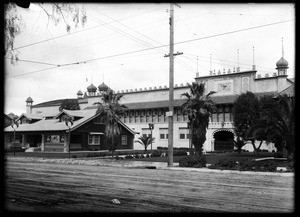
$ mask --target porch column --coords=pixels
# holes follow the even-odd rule
[[[26,147],[26,143],[27,143],[26,139],[26,135],[24,134],[22,134],[22,146],[25,147]]]
[[[68,138],[66,134],[63,136],[65,137],[64,142],[64,152],[68,152],[69,151],[68,148],[68,140],[67,142]]]
[[[214,140],[212,140],[211,143],[211,151],[215,151],[214,146]]]
[[[44,151],[45,149],[45,134],[42,134],[41,145],[41,151]]]

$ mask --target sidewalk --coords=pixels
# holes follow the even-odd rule
[[[295,173],[291,172],[265,172],[245,171],[227,170],[223,170],[204,168],[193,168],[179,167],[179,163],[173,163],[173,167],[168,167],[168,162],[159,162],[137,161],[129,161],[125,160],[105,159],[102,158],[84,159],[69,158],[65,159],[53,159],[33,157],[15,157],[11,156],[6,158],[8,161],[29,162],[49,163],[72,164],[84,165],[103,166],[126,167],[137,168],[154,169],[173,170],[177,170],[195,172],[221,173],[242,174],[248,174],[267,175],[278,176],[293,177]]]

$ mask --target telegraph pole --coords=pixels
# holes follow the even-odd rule
[[[174,14],[173,3],[171,3],[170,6],[170,16],[169,20],[170,28],[170,51],[169,55],[165,55],[164,57],[169,57],[170,62],[169,79],[169,112],[167,112],[166,116],[168,116],[168,167],[173,167],[173,111],[174,91],[174,56],[179,55],[183,54],[182,53],[178,53],[174,54]]]

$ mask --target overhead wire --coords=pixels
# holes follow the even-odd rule
[[[142,52],[150,50],[165,47],[170,45],[168,43],[167,45],[163,45],[147,48],[142,49],[138,50],[121,53],[107,56],[94,58],[82,61],[79,61],[65,64],[61,64],[56,67],[62,67],[72,65],[85,63],[99,60],[116,57],[130,54],[135,53]],[[210,38],[214,37],[218,37],[223,35],[227,35],[239,32],[255,29],[273,25],[275,25],[286,22],[294,21],[296,19],[290,19],[292,20],[288,20],[277,22],[271,23],[257,26],[246,28],[238,30],[231,31],[223,33],[216,34],[199,38],[195,39],[186,40],[174,43],[175,44],[181,44],[194,41]],[[26,74],[30,74],[32,73],[39,72],[40,70],[32,72]],[[44,70],[49,70],[50,68],[46,69]],[[25,75],[25,74],[20,75],[20,76]],[[18,76],[14,76],[14,77],[18,77]]]

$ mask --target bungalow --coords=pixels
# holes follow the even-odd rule
[[[53,117],[43,117],[39,115],[23,114],[20,116],[19,121],[20,125],[14,129],[10,125],[4,129],[5,141],[5,147],[8,148],[14,143],[14,130],[15,132],[15,143],[17,143],[23,147],[41,147],[41,151],[45,151],[68,152],[68,137],[70,132],[70,151],[81,150],[107,150],[111,141],[110,139],[106,139],[105,132],[105,125],[102,121],[100,114],[96,114],[96,109],[90,109],[86,110],[63,110]],[[118,121],[121,129],[121,133],[115,140],[117,143],[117,149],[133,149],[134,132],[122,122]],[[65,121],[66,117],[71,117],[74,119],[72,126],[67,126]]]

